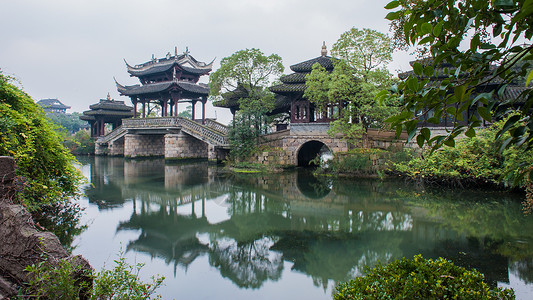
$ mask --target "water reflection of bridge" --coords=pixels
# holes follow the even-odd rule
[[[118,230],[140,230],[140,236],[128,244],[128,249],[146,253],[162,259],[167,263],[186,268],[198,257],[207,255],[211,265],[219,269],[220,273],[242,287],[257,288],[267,280],[277,280],[281,275],[284,261],[292,261],[293,269],[311,276],[317,285],[327,285],[329,280],[340,281],[360,273],[364,266],[404,256],[409,257],[421,253],[426,257],[444,256],[481,270],[493,284],[497,281],[508,282],[507,259],[495,253],[491,247],[500,243],[471,233],[465,234],[450,225],[446,205],[434,210],[430,206],[413,203],[397,185],[370,180],[339,184],[328,179],[310,179],[306,173],[289,173],[262,175],[224,175],[205,163],[167,165],[163,160],[127,160],[108,158],[96,158],[92,181],[95,187],[88,191],[90,201],[103,209],[130,202],[134,205],[130,219],[121,223]],[[206,210],[206,202],[214,200],[224,206],[228,217],[212,222],[210,210]],[[201,205],[201,213],[197,214],[197,206]]]

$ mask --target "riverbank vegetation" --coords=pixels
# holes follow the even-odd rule
[[[18,186],[20,190],[18,201],[22,203],[30,210],[37,210],[44,206],[67,201],[72,197],[77,197],[80,193],[80,185],[84,180],[82,174],[75,166],[76,160],[62,144],[63,140],[55,130],[57,127],[47,119],[41,108],[24,92],[12,83],[10,78],[0,73],[0,133],[0,155],[11,156],[15,158],[17,164]]]
[[[121,252],[119,258],[114,261],[114,267],[110,269],[103,269],[98,272],[93,271],[80,276],[86,280],[81,281],[73,275],[84,271],[73,265],[69,260],[63,259],[61,261],[52,263],[46,260],[36,265],[31,265],[26,268],[30,278],[28,286],[25,290],[26,297],[41,299],[62,299],[66,300],[83,299],[134,299],[138,300],[149,299],[161,299],[161,295],[155,295],[156,290],[162,286],[165,278],[152,276],[150,282],[146,283],[141,280],[139,276],[144,264],[131,265],[127,263]]]
[[[365,276],[358,277],[348,282],[338,285],[333,298],[337,300],[350,299],[386,299],[392,297],[396,299],[516,299],[512,289],[494,289],[484,282],[484,275],[475,270],[469,270],[455,265],[444,258],[432,259],[425,259],[418,254],[411,260],[404,258],[397,260],[384,266],[379,264],[373,268],[366,270]]]

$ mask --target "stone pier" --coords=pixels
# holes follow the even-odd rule
[[[175,159],[198,158],[208,158],[208,152],[210,152],[208,148],[213,147],[204,142],[195,138],[190,135],[183,132],[176,134],[165,134],[165,148],[164,155],[166,159]]]
[[[124,156],[129,158],[142,157],[150,157],[165,156],[165,139],[164,135],[152,135],[130,134],[126,134],[124,138]]]

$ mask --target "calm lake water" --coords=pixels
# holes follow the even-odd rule
[[[361,275],[365,266],[420,254],[427,258],[445,257],[462,266],[475,268],[482,272],[492,286],[515,288],[519,300],[533,297],[533,216],[523,216],[519,195],[503,192],[476,190],[439,190],[421,187],[399,181],[317,178],[305,170],[274,174],[227,174],[219,167],[202,162],[170,163],[162,159],[132,160],[105,157],[87,158],[81,157],[81,169],[90,182],[85,188],[86,196],[78,201],[85,209],[82,223],[89,225],[74,241],[74,254],[83,254],[98,271],[104,266],[111,267],[121,249],[130,263],[146,263],[141,273],[145,280],[155,273],[166,277],[165,284],[159,291],[165,299],[330,299],[336,283]]]

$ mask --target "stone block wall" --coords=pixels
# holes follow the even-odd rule
[[[137,157],[165,156],[165,139],[164,135],[148,135],[130,134],[126,134],[124,138],[125,139],[124,146],[124,156],[132,158]]]
[[[115,156],[123,156],[124,154],[124,147],[125,139],[123,138],[122,138],[115,140],[115,141],[108,144],[108,155]]]
[[[330,128],[329,123],[303,123],[301,124],[295,123],[290,125],[290,135],[293,136],[326,136],[329,129]]]
[[[195,138],[194,137],[182,132],[178,134],[166,134],[164,140],[164,155],[166,159],[173,159],[196,158],[208,158],[208,144]]]
[[[95,155],[106,155],[107,153],[108,148],[100,143],[96,142],[95,145]]]

